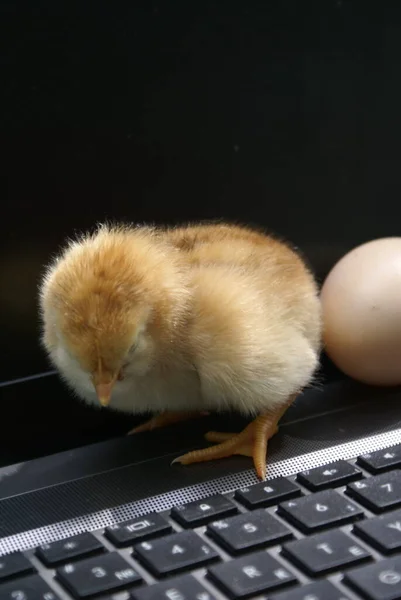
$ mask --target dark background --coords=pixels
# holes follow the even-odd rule
[[[206,218],[233,219],[262,225],[292,240],[305,252],[321,280],[332,264],[352,246],[374,237],[401,234],[396,212],[400,197],[401,119],[401,16],[398,2],[327,0],[313,2],[289,0],[242,1],[174,0],[167,1],[81,2],[1,0],[0,9],[1,76],[0,80],[1,212],[0,320],[1,342],[0,382],[47,371],[48,363],[38,343],[37,286],[44,265],[67,237],[104,219],[171,223]],[[89,441],[126,430],[126,420],[100,411],[93,413],[72,400],[54,377],[27,384],[0,387],[0,462],[34,453]]]

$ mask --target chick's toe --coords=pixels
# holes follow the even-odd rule
[[[151,431],[155,429],[164,427],[183,421],[196,418],[207,415],[209,413],[197,411],[166,411],[155,416],[129,431],[128,435],[147,431]]]
[[[293,401],[294,397],[292,397],[289,402],[275,410],[270,411],[257,417],[241,433],[225,433],[212,431],[205,435],[207,441],[216,442],[216,445],[206,448],[190,452],[176,458],[173,462],[187,465],[199,462],[204,462],[236,455],[241,455],[253,458],[254,465],[258,478],[262,480],[266,479],[266,457],[268,441],[277,433],[279,421],[289,406]]]

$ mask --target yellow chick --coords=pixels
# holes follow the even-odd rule
[[[100,226],[97,231],[70,242],[58,258],[49,266],[41,284],[40,295],[44,347],[66,383],[86,402],[106,406],[129,413],[153,412],[155,416],[132,432],[148,430],[212,411],[233,410],[254,419],[240,434],[210,432],[206,437],[216,445],[178,457],[176,461],[186,464],[242,454],[252,457],[258,477],[265,479],[267,442],[277,430],[279,420],[295,397],[312,379],[318,364],[321,345],[321,308],[315,279],[299,255],[281,241],[246,227],[226,224],[202,224],[175,228]]]

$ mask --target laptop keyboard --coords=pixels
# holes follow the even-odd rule
[[[0,600],[81,600],[93,598],[124,600],[239,600],[256,597],[272,600],[397,600],[401,598],[401,454],[401,445],[344,461],[339,461],[285,478],[274,479],[223,495],[218,494],[165,511],[146,515],[90,533],[86,532],[30,550],[0,557]]]

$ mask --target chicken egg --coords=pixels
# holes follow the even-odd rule
[[[345,255],[332,269],[324,282],[321,292],[324,328],[324,341],[327,354],[340,370],[349,376],[361,382],[374,385],[389,386],[401,384],[401,237],[390,237],[370,241],[355,248]]]

